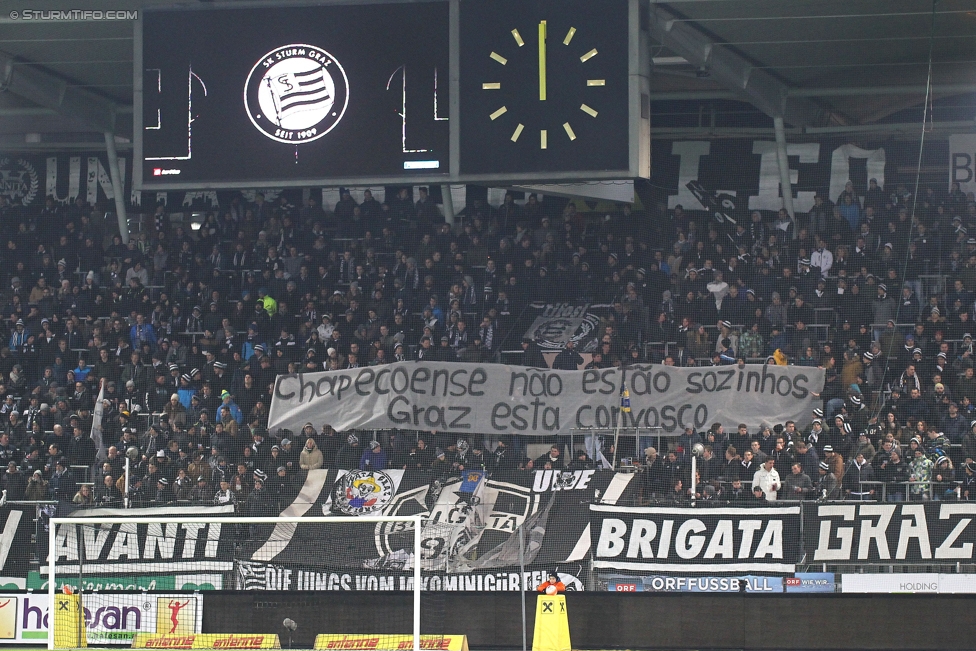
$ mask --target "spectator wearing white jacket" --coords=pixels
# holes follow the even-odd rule
[[[763,463],[760,469],[754,474],[752,487],[760,486],[768,501],[775,501],[777,498],[777,492],[781,486],[781,480],[778,472],[774,467],[774,458],[768,457]]]
[[[811,267],[819,269],[822,277],[827,277],[833,264],[833,255],[831,251],[825,247],[824,241],[817,237],[817,249],[813,251],[810,257],[811,261]]]
[[[729,294],[730,288],[729,284],[724,281],[722,271],[716,271],[715,274],[714,279],[706,285],[706,289],[713,295],[715,301],[716,309],[720,310],[724,299]]]

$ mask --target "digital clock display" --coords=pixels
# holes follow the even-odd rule
[[[629,150],[628,0],[460,0],[460,74],[461,139],[460,174],[533,174],[549,172],[627,170]]]

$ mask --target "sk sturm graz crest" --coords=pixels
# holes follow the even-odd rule
[[[296,144],[314,141],[331,131],[341,120],[348,105],[349,93],[348,80],[342,67],[332,55],[317,47],[304,44],[292,44],[277,48],[268,53],[255,64],[248,76],[244,91],[244,105],[252,124],[267,137],[279,142]]]
[[[395,492],[393,480],[385,472],[372,472],[355,470],[347,473],[336,484],[333,495],[333,505],[337,511],[347,515],[364,515],[378,512],[389,503]]]
[[[570,339],[585,352],[589,352],[597,347],[591,341],[600,321],[600,316],[589,311],[589,305],[554,304],[546,304],[527,331],[526,336],[531,338],[544,350],[561,350]]]

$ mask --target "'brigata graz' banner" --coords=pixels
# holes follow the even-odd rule
[[[305,422],[327,422],[338,430],[398,428],[444,430],[466,433],[544,435],[589,427],[606,428],[615,426],[619,415],[624,427],[659,427],[669,433],[689,426],[699,430],[716,421],[732,429],[739,423],[782,422],[792,419],[802,426],[809,421],[815,393],[822,391],[825,371],[817,368],[761,365],[680,368],[659,365],[600,370],[558,371],[505,365],[425,362],[407,362],[341,371],[277,376],[270,412],[269,427],[300,431]],[[629,390],[631,412],[619,412],[621,388]]]
[[[808,561],[816,563],[889,563],[972,562],[976,556],[976,503],[956,502],[952,503],[880,504],[804,504],[804,539]]]
[[[800,507],[712,508],[632,507],[590,504],[593,569],[611,569],[639,573],[707,573],[742,572],[793,573],[802,552]]]

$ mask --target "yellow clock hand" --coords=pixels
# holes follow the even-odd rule
[[[539,35],[539,97],[540,101],[545,101],[547,96],[546,87],[546,44],[547,24],[545,20],[539,23],[538,29]]]

